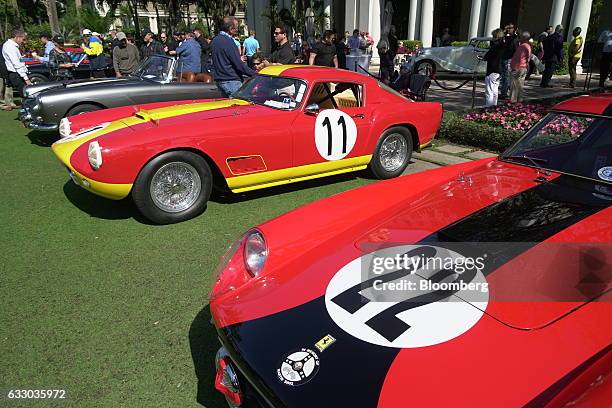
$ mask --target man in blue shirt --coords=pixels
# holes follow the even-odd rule
[[[55,44],[51,41],[50,42],[50,37],[48,34],[42,33],[44,34],[40,34],[40,39],[44,47],[44,54],[43,56],[38,58],[40,62],[44,63],[48,63],[49,61],[49,55],[51,51],[55,48]]]
[[[213,49],[212,58],[215,76],[215,80],[218,88],[225,97],[231,97],[242,85],[242,76],[253,76],[257,73],[241,61],[239,52],[234,42],[233,37],[238,33],[238,22],[236,18],[232,17],[225,17],[220,26],[220,33],[213,39],[212,44]]]
[[[176,54],[179,58],[179,69],[181,73],[187,72],[200,73],[201,71],[201,47],[195,39],[193,33],[189,32],[185,34],[185,39],[176,49]]]
[[[247,65],[253,69],[253,56],[255,53],[260,51],[260,45],[258,41],[255,37],[255,30],[250,30],[250,36],[245,40],[243,45],[244,47],[245,54],[247,58]]]

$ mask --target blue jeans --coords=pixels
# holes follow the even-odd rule
[[[229,81],[216,81],[216,85],[221,92],[224,97],[231,98],[238,90],[242,86],[242,82],[237,80],[233,80]]]

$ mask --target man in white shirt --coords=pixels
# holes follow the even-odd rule
[[[2,48],[2,55],[4,59],[8,73],[9,81],[12,85],[12,86],[18,90],[19,94],[23,95],[23,89],[25,85],[32,85],[28,77],[28,72],[25,63],[21,61],[22,56],[19,48],[25,41],[27,37],[26,32],[20,29],[15,29],[13,32],[13,36],[5,42]]]

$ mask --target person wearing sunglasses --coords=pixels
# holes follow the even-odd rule
[[[277,48],[272,54],[270,60],[271,65],[292,64],[296,58],[289,42],[287,36],[288,29],[284,25],[280,24],[275,27],[274,34],[274,39],[277,44]]]

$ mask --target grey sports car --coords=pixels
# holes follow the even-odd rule
[[[178,62],[175,58],[164,56],[152,56],[143,62],[139,68],[132,75],[123,77],[59,82],[49,82],[27,86],[24,91],[25,96],[18,116],[27,128],[41,130],[57,130],[61,119],[65,117],[107,108],[154,102],[195,99],[220,98],[221,94],[216,86],[207,75],[183,73],[178,72]]]

